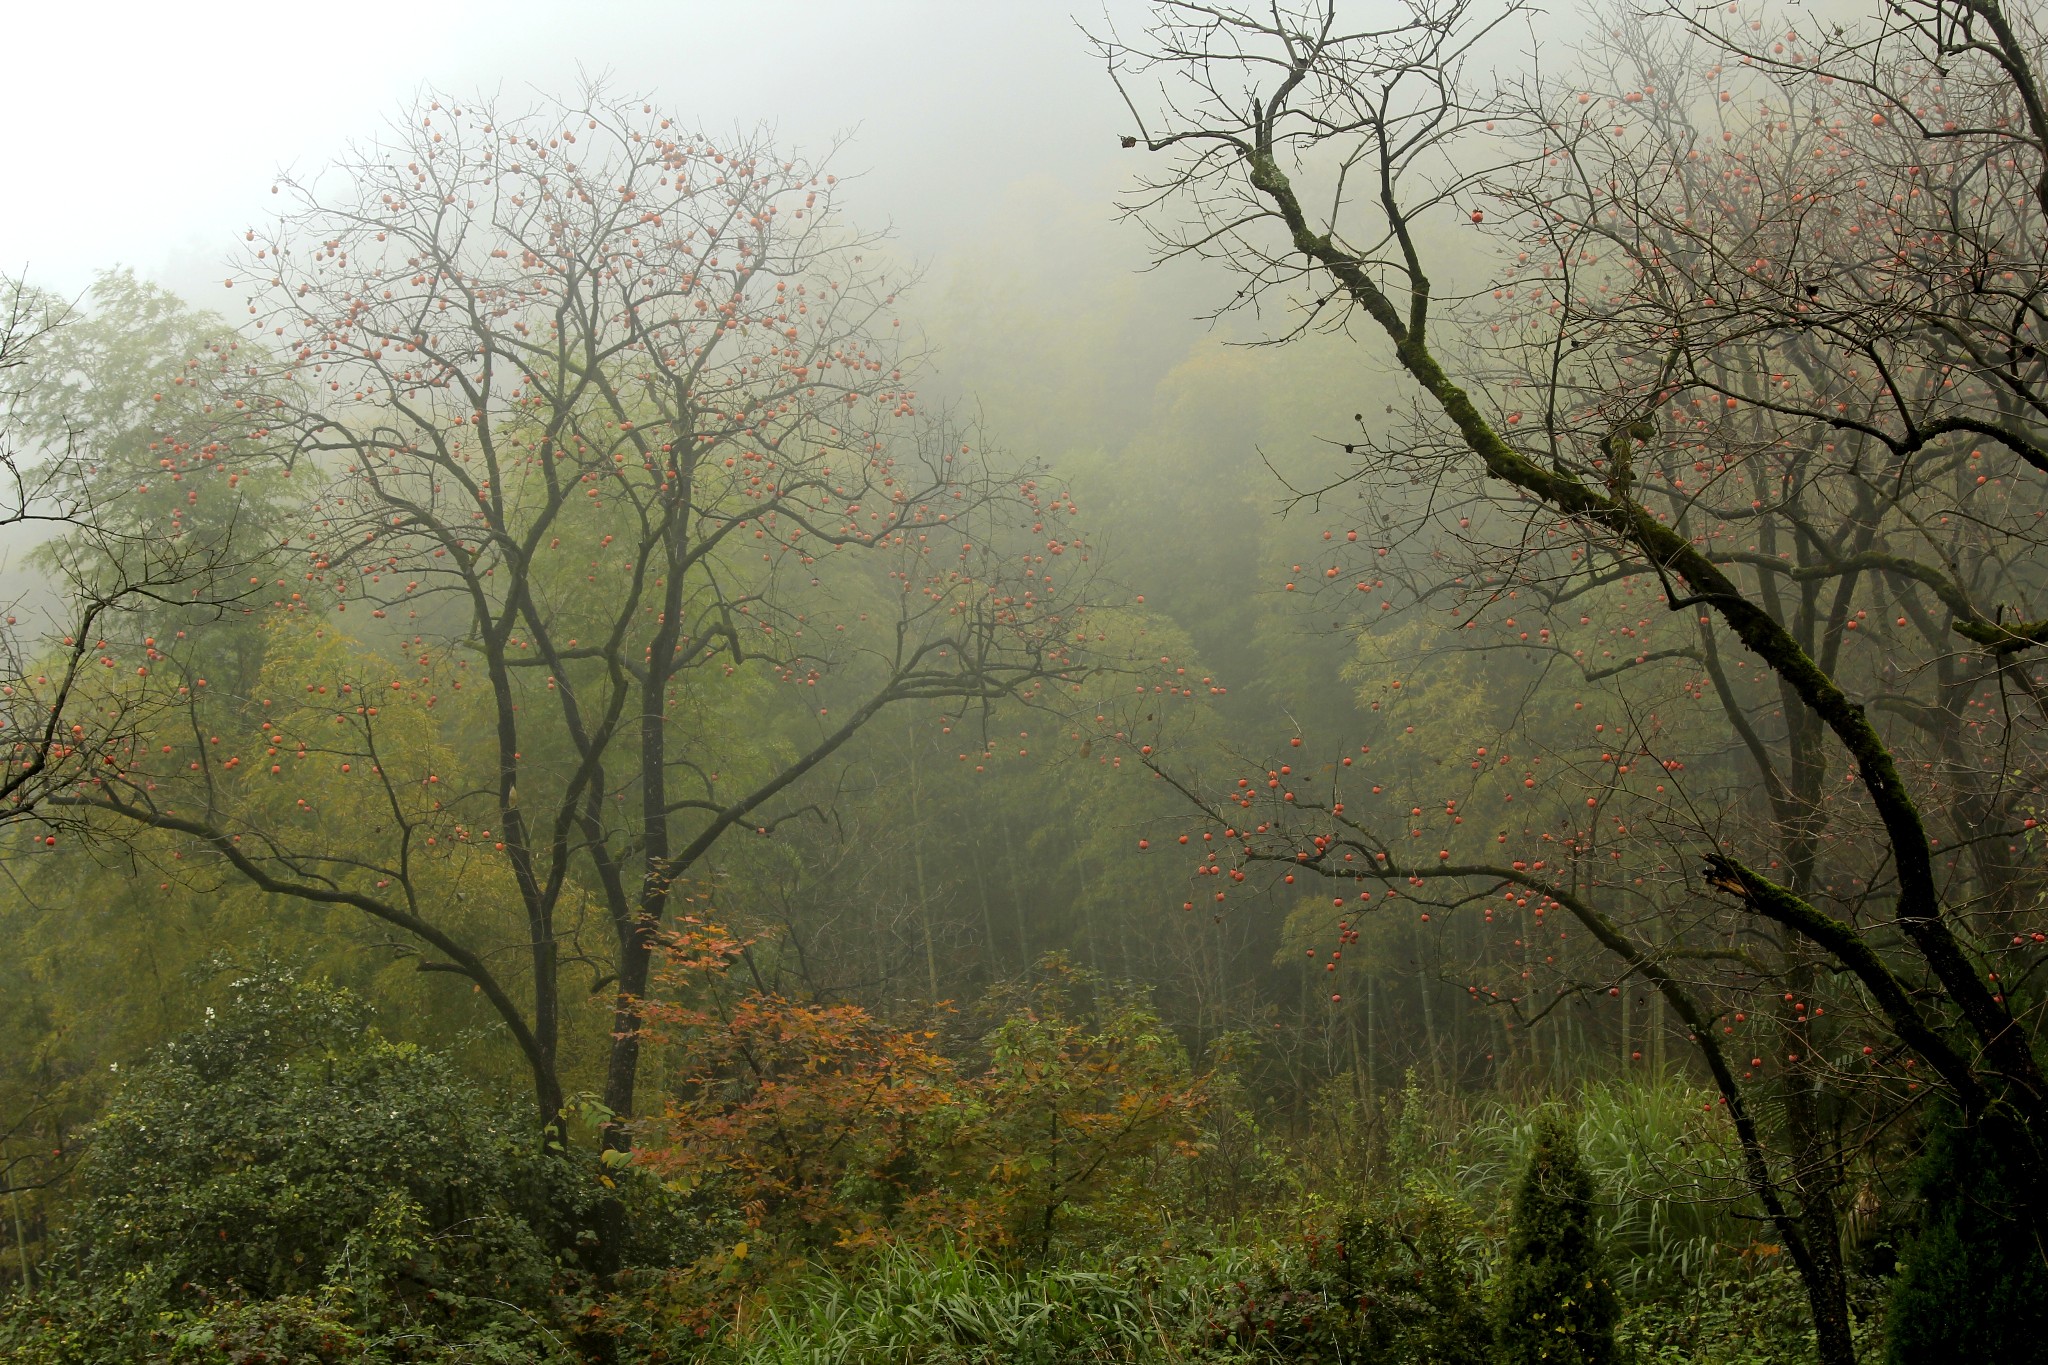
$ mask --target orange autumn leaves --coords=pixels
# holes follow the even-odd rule
[[[715,925],[695,923],[669,938],[659,1000],[647,1003],[647,1032],[672,1058],[662,1112],[642,1122],[637,1160],[671,1186],[738,1208],[750,1234],[795,1252],[943,1235],[1024,1254],[1043,1254],[1054,1244],[1137,1227],[1159,1215],[1154,1191],[1164,1168],[1193,1155],[1208,1083],[1140,995],[1114,988],[1056,958],[1047,960],[1030,983],[994,993],[982,1033],[965,1046],[942,1051],[940,1029],[886,1023],[858,1005],[804,1002],[763,987],[746,958],[753,944]]]

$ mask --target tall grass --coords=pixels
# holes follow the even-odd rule
[[[1146,1278],[1109,1265],[1060,1266],[1015,1273],[950,1248],[889,1247],[858,1266],[809,1276],[780,1295],[727,1341],[733,1365],[841,1365],[852,1361],[891,1365],[1067,1364],[1150,1361],[1170,1347]]]
[[[1597,1181],[1597,1219],[1617,1286],[1631,1296],[1666,1293],[1698,1282],[1713,1267],[1723,1271],[1757,1261],[1758,1238],[1735,1135],[1711,1093],[1670,1080],[1615,1082],[1586,1087],[1570,1107],[1579,1146]],[[1476,1210],[1502,1201],[1533,1139],[1536,1110],[1494,1102],[1472,1116],[1459,1136],[1455,1186]]]

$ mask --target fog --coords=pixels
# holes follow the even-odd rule
[[[989,435],[1008,444],[1055,434],[1035,423],[1084,394],[1101,436],[1122,437],[1149,412],[1157,386],[1177,363],[1257,331],[1202,321],[1228,293],[1216,276],[1172,266],[1139,281],[1152,262],[1147,238],[1114,209],[1133,162],[1117,140],[1131,122],[1082,29],[1141,22],[1146,7],[1129,0],[1079,13],[1059,4],[833,3],[786,0],[720,5],[681,0],[561,5],[505,4],[258,5],[207,3],[171,11],[124,3],[110,32],[105,10],[39,5],[22,15],[22,52],[92,54],[89,86],[67,60],[26,62],[18,74],[25,106],[48,111],[20,136],[14,185],[26,211],[0,215],[0,263],[32,284],[76,299],[100,272],[122,266],[206,309],[222,308],[221,270],[232,242],[277,206],[268,189],[278,171],[314,173],[353,141],[374,140],[401,106],[423,91],[498,94],[511,106],[598,82],[611,98],[647,98],[708,135],[764,126],[788,151],[825,159],[842,179],[845,218],[863,230],[887,230],[899,273],[916,281],[906,319],[931,346],[926,379],[935,398],[993,414],[1020,373],[1013,347],[1035,347],[1034,393],[1065,392],[1059,403],[1036,403],[1024,392]],[[1069,432],[1020,456],[1053,458]]]
[[[9,19],[19,108],[37,111],[17,135],[0,259],[48,288],[74,293],[114,262],[213,304],[207,290],[228,237],[270,210],[266,189],[276,168],[316,168],[350,140],[374,133],[403,101],[430,86],[453,94],[567,92],[594,78],[618,98],[646,96],[707,133],[765,124],[791,149],[815,156],[848,138],[835,169],[860,181],[847,206],[859,222],[894,224],[905,256],[937,264],[1015,214],[1049,182],[1091,206],[1089,248],[1129,260],[1131,243],[1110,230],[1108,204],[1121,172],[1115,137],[1129,121],[1064,5],[781,0],[712,5],[695,0],[595,0],[570,6],[530,3],[235,4],[204,0],[193,5],[25,6]],[[1125,2],[1087,16],[1136,19],[1142,8]]]

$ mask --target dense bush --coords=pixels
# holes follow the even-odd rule
[[[1815,1348],[1809,1303],[1803,1286],[1786,1258],[1778,1254],[1762,1265],[1710,1268],[1685,1292],[1637,1302],[1626,1307],[1615,1331],[1621,1359],[1640,1365],[1769,1365],[1813,1359]],[[1872,1358],[1873,1335],[1866,1328],[1861,1335],[1865,1359]]]
[[[1163,1222],[1157,1191],[1164,1173],[1194,1154],[1208,1085],[1141,991],[1116,988],[1056,957],[1042,961],[1028,981],[989,999],[984,1028],[953,1055],[939,1049],[937,1028],[887,1023],[860,1006],[795,1000],[735,978],[745,942],[711,925],[671,938],[663,999],[647,1002],[650,1036],[668,1046],[676,1075],[661,1114],[640,1124],[639,1165],[670,1188],[744,1211],[745,1257],[754,1264],[894,1241],[956,1236],[1028,1261],[1065,1249],[1106,1246]]]
[[[1448,1200],[1423,1193],[1384,1213],[1323,1217],[1234,1282],[1218,1286],[1196,1333],[1197,1343],[1210,1350],[1234,1347],[1274,1361],[1344,1361],[1364,1365],[1481,1365],[1488,1357],[1488,1332],[1478,1293],[1473,1221],[1470,1213]]]
[[[498,1120],[440,1056],[380,1038],[360,1001],[341,989],[270,970],[234,981],[232,1000],[195,1031],[174,1040],[127,1078],[93,1135],[83,1170],[84,1195],[50,1288],[15,1304],[0,1340],[17,1359],[237,1359],[235,1341],[276,1359],[419,1358],[439,1343],[462,1342],[460,1359],[537,1359],[552,1348],[536,1323],[553,1312],[558,1264],[548,1245],[551,1218],[564,1201],[563,1162],[541,1156],[530,1134]]]
[[[2016,1169],[1986,1137],[1986,1125],[2012,1121],[1996,1111],[1973,1124],[1951,1111],[1936,1113],[1928,1125],[1926,1146],[1913,1174],[1922,1209],[1919,1226],[1906,1245],[1894,1289],[1888,1324],[1888,1360],[1914,1363],[1949,1353],[1963,1359],[2004,1360],[2039,1359],[2048,1348],[2048,1265],[2044,1265],[2042,1229],[2013,1214],[2021,1185],[2042,1179],[2037,1171]]]

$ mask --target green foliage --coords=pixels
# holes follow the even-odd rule
[[[441,1057],[378,1037],[362,1002],[344,990],[267,968],[232,982],[233,1001],[198,1029],[173,1041],[127,1079],[96,1128],[83,1171],[85,1191],[54,1286],[16,1302],[3,1330],[22,1357],[69,1361],[254,1359],[259,1350],[279,1359],[403,1358],[433,1343],[463,1343],[448,1359],[543,1358],[535,1315],[551,1311],[556,1267],[546,1248],[548,1203],[564,1203],[567,1177],[515,1125],[497,1122]]]
[[[1517,1190],[1493,1306],[1494,1328],[1502,1360],[1510,1365],[1568,1362],[1572,1365],[1604,1365],[1619,1359],[1613,1334],[1618,1304],[1599,1249],[1593,1211],[1594,1188],[1571,1132],[1558,1119],[1547,1115],[1537,1128],[1526,1171]]]
[[[1757,1222],[1739,1216],[1744,1204],[1739,1152],[1731,1126],[1710,1092],[1688,1085],[1637,1082],[1588,1087],[1580,1097],[1575,1136],[1601,1196],[1596,1209],[1599,1241],[1618,1289],[1636,1299],[1700,1283],[1713,1263],[1739,1257],[1771,1259],[1777,1253],[1756,1251]]]
[[[520,1254],[524,1234],[501,1209],[502,1193],[522,1183],[510,1130],[482,1118],[476,1098],[441,1059],[410,1045],[387,1043],[370,1031],[367,1008],[344,991],[266,971],[236,981],[234,1004],[138,1070],[101,1120],[85,1172],[89,1197],[77,1222],[85,1275],[106,1280],[145,1265],[172,1286],[191,1284],[266,1297],[307,1291],[336,1272],[353,1273],[370,1257],[461,1230],[460,1238],[425,1255]]]
[[[255,388],[242,386],[238,403],[221,386],[242,384],[246,363],[262,353],[261,343],[241,337],[218,314],[193,308],[172,292],[119,269],[102,273],[90,288],[84,309],[70,313],[33,348],[16,415],[31,446],[55,460],[66,502],[92,511],[37,551],[45,568],[75,574],[80,582],[104,584],[165,574],[172,542],[183,545],[185,578],[174,593],[163,578],[150,598],[127,603],[152,628],[169,632],[176,600],[232,600],[239,596],[245,558],[264,554],[282,530],[281,484],[276,471],[249,459],[248,420],[235,414],[258,398]],[[233,622],[245,613],[233,609],[210,623],[216,650],[247,648]],[[217,653],[209,667],[219,676],[225,664]]]
[[[1805,1287],[1782,1255],[1748,1273],[1704,1273],[1679,1293],[1629,1304],[1615,1329],[1622,1359],[1632,1359],[1639,1365],[1769,1365],[1811,1359],[1816,1346]],[[1880,1352],[1872,1322],[1860,1320],[1859,1359],[1875,1359]]]
[[[1198,1340],[1209,1349],[1235,1347],[1275,1361],[1343,1361],[1366,1365],[1480,1365],[1488,1356],[1488,1332],[1478,1293],[1472,1215],[1457,1203],[1424,1193],[1386,1214],[1315,1215],[1310,1227],[1236,1281],[1221,1287],[1198,1327]]]
[[[1934,1114],[1914,1179],[1922,1206],[1920,1225],[1905,1248],[1889,1311],[1887,1360],[1904,1363],[1936,1359],[1938,1353],[1961,1359],[2006,1360],[2037,1359],[2048,1339],[2048,1265],[2044,1265],[2041,1228],[2014,1214],[2027,1184],[2041,1180],[2037,1170],[2017,1169],[1986,1132],[1989,1125],[2014,1122],[1997,1110],[1971,1124],[1950,1110]]]
[[[131,1328],[106,1313],[89,1293],[74,1286],[71,1293],[44,1294],[30,1313],[17,1303],[13,1313],[0,1321],[0,1348],[21,1365],[92,1365],[132,1361],[166,1365],[212,1365],[266,1359],[310,1365],[364,1359],[364,1339],[346,1312],[345,1304],[333,1296],[295,1296],[255,1302],[235,1299],[206,1301],[179,1315],[165,1314],[143,1327]]]
[[[988,1003],[998,1022],[980,1043],[985,1059],[957,1107],[937,1133],[970,1188],[976,1188],[1002,1242],[1044,1257],[1057,1239],[1076,1246],[1109,1244],[1160,1224],[1156,1189],[1182,1159],[1195,1154],[1196,1120],[1207,1104],[1206,1081],[1193,1073],[1186,1051],[1141,989],[1114,985],[1055,956],[1020,990],[993,994]]]

